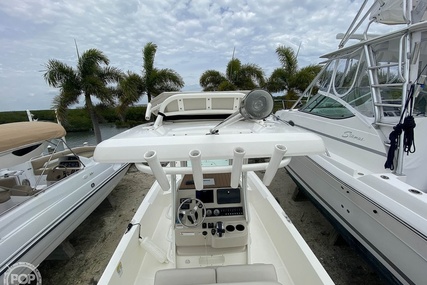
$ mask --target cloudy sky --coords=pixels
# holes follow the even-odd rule
[[[235,47],[235,55],[241,62],[258,64],[268,77],[275,68],[280,66],[274,49],[280,45],[290,46],[296,50],[301,46],[298,58],[300,67],[318,63],[320,55],[336,49],[339,41],[335,39],[336,33],[345,32],[363,0],[189,0],[185,1],[171,0],[24,0],[16,1],[0,0],[0,111],[50,109],[53,98],[59,91],[48,86],[42,76],[48,59],[57,59],[75,68],[77,58],[74,40],[76,40],[80,52],[92,48],[102,50],[110,60],[110,64],[125,71],[141,72],[142,56],[141,50],[146,43],[152,42],[158,45],[155,61],[156,68],[171,68],[178,72],[185,81],[184,90],[200,90],[198,82],[201,75],[205,70],[214,69],[223,73]]]

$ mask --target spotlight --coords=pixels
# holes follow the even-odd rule
[[[218,134],[220,128],[234,123],[241,120],[259,120],[263,119],[267,117],[272,113],[274,105],[274,101],[272,95],[268,92],[264,90],[260,89],[251,90],[247,95],[242,98],[239,110],[232,114],[227,118],[223,121],[210,130],[209,134]]]
[[[267,117],[271,114],[273,110],[274,102],[272,95],[268,92],[261,89],[257,89],[250,92],[242,99],[240,107],[240,113],[245,119],[256,120],[263,119]]]

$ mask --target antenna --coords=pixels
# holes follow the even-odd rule
[[[74,39],[76,50],[76,54],[77,52],[78,60],[80,58],[77,44],[76,39]]]
[[[296,54],[296,58],[298,58],[298,56],[302,43],[301,41],[300,43]]]
[[[233,62],[235,53],[235,47],[234,45],[232,56],[231,62]],[[230,78],[232,78],[232,70],[233,64],[231,64],[230,69],[229,79]]]

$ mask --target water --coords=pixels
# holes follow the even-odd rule
[[[65,138],[67,143],[70,147],[72,147],[80,146],[87,142],[90,145],[96,145],[96,140],[95,135],[93,131],[86,131],[84,132],[68,132]],[[102,137],[103,141],[114,136],[128,129],[126,128],[118,128],[113,124],[101,124],[100,127]]]

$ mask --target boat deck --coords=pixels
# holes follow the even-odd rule
[[[276,271],[278,280],[282,285],[293,284],[312,284],[318,282],[320,277],[306,272],[315,272],[306,268],[321,267],[320,263],[316,262],[306,257],[313,254],[272,195],[253,172],[248,173],[249,188],[247,193],[250,223],[249,230],[249,244],[245,246],[243,251],[235,248],[231,249],[215,249],[206,247],[207,254],[199,255],[177,256],[173,241],[173,229],[171,221],[171,209],[170,205],[171,193],[162,191],[156,182],[153,187],[157,187],[155,194],[146,197],[159,208],[159,204],[163,205],[157,216],[155,207],[149,206],[145,209],[139,209],[138,212],[145,213],[144,219],[157,221],[149,224],[141,221],[141,236],[144,237],[144,233],[153,232],[151,240],[157,248],[153,251],[167,253],[170,261],[176,258],[176,262],[160,263],[153,254],[145,254],[139,243],[138,239],[131,237],[130,239],[134,249],[125,251],[132,252],[133,258],[132,266],[137,268],[121,268],[121,261],[116,268],[117,272],[129,270],[137,272],[136,279],[131,283],[136,284],[154,284],[155,274],[159,270],[179,268],[199,268],[204,267],[259,263],[272,264]]]

